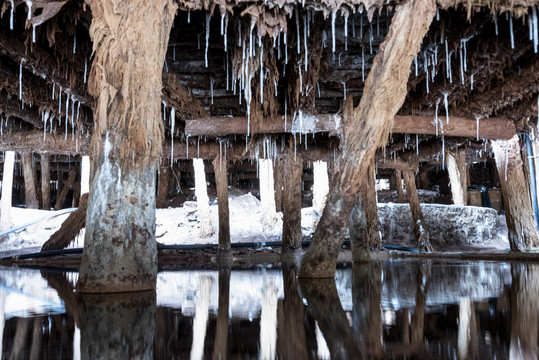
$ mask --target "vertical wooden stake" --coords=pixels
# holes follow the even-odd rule
[[[403,175],[407,193],[407,195],[414,222],[414,233],[418,241],[418,245],[421,251],[431,252],[432,248],[429,237],[429,232],[426,226],[422,212],[415,184],[415,175],[413,170],[409,169],[403,171]]]

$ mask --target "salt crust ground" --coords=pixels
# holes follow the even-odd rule
[[[196,209],[196,202],[187,200],[181,208],[156,209],[156,236],[158,242],[166,245],[179,244],[216,244],[218,240],[217,230],[218,224],[218,214],[216,200],[211,205],[211,218],[214,231],[213,235],[203,238],[199,237],[198,223]],[[271,226],[264,226],[262,219],[262,208],[259,200],[253,194],[248,193],[238,196],[233,196],[229,198],[231,237],[233,242],[261,242],[280,241],[282,230],[282,213],[278,213],[277,221]],[[0,244],[0,254],[7,255],[14,251],[19,252],[37,251],[61,225],[68,215],[65,214],[40,222],[14,234],[5,237]],[[12,208],[11,219],[14,226],[24,224],[57,213],[52,211],[17,208]],[[314,226],[318,221],[320,214],[313,208],[302,208],[302,230],[304,238],[310,236],[314,231]],[[500,216],[500,225],[498,230],[501,248],[507,245],[507,232],[504,219]],[[83,247],[84,229],[69,247]]]

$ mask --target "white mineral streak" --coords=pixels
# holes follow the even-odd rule
[[[0,231],[6,230],[10,228],[12,224],[10,219],[11,217],[13,179],[13,175],[15,156],[15,151],[5,151],[4,156],[4,160],[3,173],[1,194],[0,203]]]
[[[468,358],[468,349],[470,344],[471,338],[471,330],[472,316],[474,316],[472,306],[472,302],[469,297],[465,297],[460,300],[459,312],[458,327],[458,359],[464,359]]]
[[[209,198],[207,192],[206,178],[205,173],[203,159],[197,158],[193,159],[195,173],[195,194],[197,201],[197,207],[200,237],[207,237],[213,235],[213,227],[211,221],[210,215]]]
[[[323,334],[322,333],[319,327],[317,322],[315,320],[315,330],[317,346],[317,355],[318,359],[324,359],[322,360],[331,359],[331,355]]]
[[[197,293],[196,312],[193,321],[193,341],[190,354],[190,359],[194,360],[203,359],[204,351],[204,345],[206,333],[209,309],[212,281],[212,277],[200,276],[198,294]]]
[[[277,217],[275,203],[274,188],[273,165],[271,159],[259,159],[259,172],[260,194],[261,206],[263,222],[264,226],[269,229],[273,228],[277,220]]]
[[[210,27],[211,13],[206,13],[206,28],[205,26],[206,31],[205,40],[206,38],[205,55],[205,66],[208,67],[208,49],[209,45]]]
[[[264,290],[262,302],[262,306],[260,318],[260,345],[258,358],[261,360],[272,359],[276,358],[277,322],[277,314],[278,292],[277,288],[273,283],[264,285]]]
[[[89,156],[83,156],[81,162],[81,192],[80,190],[81,195],[89,192],[90,176],[90,161]]]
[[[327,162],[321,161],[315,161],[313,164],[313,172],[314,178],[313,191],[313,208],[320,213],[321,213],[325,206],[326,201],[329,190],[329,180],[328,173]]]

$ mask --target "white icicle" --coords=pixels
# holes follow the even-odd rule
[[[496,13],[494,13],[493,20],[494,20],[495,30],[495,35],[498,36],[498,26],[497,17]]]
[[[363,37],[363,15],[360,15],[360,38],[362,41]]]
[[[19,100],[22,100],[22,72],[23,68],[22,65],[23,59],[21,59],[20,64],[19,81]]]
[[[35,43],[36,39],[36,33],[35,28],[36,30],[36,24],[33,24],[32,27],[32,42]]]
[[[280,60],[281,56],[281,31],[279,31],[277,39],[277,59]]]
[[[52,100],[55,100],[55,82],[53,82],[52,95]]]
[[[226,84],[226,89],[228,92],[229,88],[229,67],[228,52],[226,52]]]
[[[259,41],[258,39],[260,50],[260,103],[263,104],[264,94],[263,88],[264,82],[264,72],[263,53],[263,48],[261,40],[261,36],[259,36]]]
[[[84,73],[83,79],[84,83],[86,83],[87,75],[87,58],[85,58],[85,62]]]
[[[301,63],[298,63],[298,70],[300,82],[300,93],[303,93],[302,76],[302,74]]]
[[[417,55],[414,59],[415,73],[416,78],[418,75],[418,64]]]
[[[173,107],[171,107],[170,115],[171,125],[171,163],[170,165],[172,168],[174,159],[173,153],[174,149],[174,138],[175,118],[175,108]]]
[[[512,16],[509,17],[510,36],[511,49],[514,49],[514,38],[513,25]]]
[[[308,17],[304,16],[304,42],[305,58],[304,56],[305,62],[304,64],[305,70],[306,73],[308,70],[308,53],[307,34],[307,22],[308,24],[307,18]]]
[[[206,13],[206,34],[205,38],[206,38],[205,57],[205,66],[208,67],[208,53],[210,29],[210,23],[211,17],[210,13]]]
[[[372,56],[373,52],[372,44],[373,42],[373,35],[372,22],[370,22],[369,33],[369,39],[370,53]]]
[[[77,53],[76,52],[76,30],[74,33],[74,37],[73,50],[73,54]],[[35,40],[34,41],[35,43]]]
[[[538,53],[539,33],[539,23],[538,19],[537,10],[535,6],[533,6],[532,9],[532,13],[533,31],[533,35],[534,53]]]
[[[352,14],[352,37],[354,38],[356,37],[355,30],[355,24],[354,17]]]
[[[284,43],[285,47],[284,45],[285,51],[285,66],[288,62],[288,53],[287,48],[288,50],[287,45],[287,35],[288,34],[284,33]]]
[[[14,20],[14,0],[9,0],[11,4],[11,8],[10,23],[10,30],[13,30]]]
[[[190,8],[188,11],[187,22],[190,23]]]
[[[435,120],[434,118],[435,123],[436,133],[436,137],[438,137],[438,126],[439,122],[438,113],[439,101],[436,102],[435,116]]]
[[[210,79],[210,91],[211,99],[211,103],[213,106],[214,89],[213,91],[214,85],[214,83],[215,81],[213,77],[211,78]]]
[[[345,44],[345,51],[349,50],[348,49],[347,45],[348,31],[348,14],[345,14],[344,19],[344,26]]]
[[[362,56],[362,82],[365,82],[365,65],[364,52],[364,48],[362,44],[361,48]]]
[[[506,139],[505,141],[505,181],[507,181],[508,163],[508,143]]]
[[[461,84],[464,85],[464,71],[463,54],[462,48],[461,46],[459,50],[460,60],[460,66],[461,80]]]
[[[442,135],[442,171],[445,167],[445,137],[446,136]]]
[[[446,62],[446,76],[447,80],[449,78],[450,66],[450,55],[448,49],[448,44],[447,40],[445,40],[445,44]]]
[[[471,92],[472,91],[473,91],[474,78],[474,74],[472,73],[470,77]]]
[[[341,81],[341,83],[343,86],[344,101],[345,99],[346,101],[346,83],[345,81]]]
[[[301,43],[300,38],[301,38],[300,34],[300,30],[299,15],[298,9],[296,6],[295,10],[295,14],[297,31],[297,53],[300,54]]]
[[[419,146],[418,135],[416,132],[416,156],[419,156]]]
[[[317,87],[318,97],[320,98],[321,97],[320,92],[319,80],[318,82],[317,80]]]
[[[479,138],[479,124],[480,116],[476,116],[476,139],[478,142]]]
[[[336,11],[333,11],[331,15],[331,19],[332,37],[332,52],[334,55],[335,51],[336,45],[335,24],[336,16]]]
[[[446,116],[446,124],[450,123],[449,122],[448,104],[448,97],[449,93],[445,92],[443,93],[444,99],[444,104]]]

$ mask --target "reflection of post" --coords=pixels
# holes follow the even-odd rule
[[[230,266],[224,266],[219,268],[219,291],[218,310],[214,344],[212,359],[219,359],[226,360],[228,356],[227,346],[228,344],[229,318],[229,304],[230,282],[230,277],[231,271]]]
[[[193,341],[190,356],[191,359],[202,359],[203,357],[204,345],[206,333],[211,290],[212,279],[208,277],[202,276],[200,278],[199,289],[197,297],[196,310],[195,316],[193,322]]]
[[[262,303],[262,307],[260,321],[260,340],[259,359],[274,359],[276,354],[277,324],[277,289],[273,283],[264,285],[264,291]]]
[[[474,305],[470,297],[460,299],[459,310],[458,337],[458,359],[466,359],[470,357],[476,357],[478,346],[477,331],[475,317]],[[469,355],[470,345],[472,348],[472,356]]]
[[[297,277],[298,269],[294,264],[284,263],[282,265],[284,295],[284,299],[278,301],[277,318],[278,330],[277,339],[277,358],[282,359],[303,359],[307,358],[307,353],[304,322],[304,306],[297,289],[298,284]]]
[[[352,332],[348,319],[341,305],[338,295],[334,279],[323,279],[309,280],[300,278],[300,284],[301,292],[308,304],[307,310],[317,323],[324,336],[332,358],[339,359],[353,359],[364,358],[361,353],[357,343],[354,338]]]
[[[30,319],[28,318],[18,318],[17,320],[16,329],[13,341],[12,349],[10,354],[9,359],[20,359],[23,354],[23,350],[25,349],[27,338],[27,334],[29,329]]]
[[[511,300],[511,336],[509,356],[510,359],[537,359],[538,350],[538,333],[539,305],[538,301],[539,295],[539,265],[535,264],[512,264],[512,271]]]
[[[352,298],[353,300],[353,311],[352,315],[355,337],[358,343],[366,345],[364,351],[367,353],[369,358],[381,358],[383,355],[383,342],[382,344],[383,333],[381,311],[381,286],[382,264],[376,262],[371,264],[359,263],[354,263],[353,270]]]
[[[81,333],[81,358],[86,359],[106,358],[111,359],[153,359],[155,331],[156,303],[156,295],[155,291],[108,294],[104,295],[90,294],[79,294],[78,310]]]
[[[414,313],[412,317],[412,326],[411,341],[413,345],[423,344],[424,340],[424,320],[426,304],[426,294],[428,286],[429,279],[428,278],[430,272],[427,268],[428,265],[422,264],[418,270],[417,279],[417,288],[415,306]]]
[[[40,358],[41,351],[42,337],[42,321],[40,317],[35,317],[33,323],[33,330],[31,347],[29,360],[30,359],[31,360]]]
[[[6,293],[4,290],[0,290],[0,358],[2,353],[3,355],[3,338],[5,322],[5,309]]]

